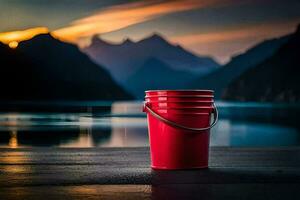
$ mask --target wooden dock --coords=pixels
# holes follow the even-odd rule
[[[51,148],[5,149],[0,149],[0,199],[132,199],[234,199],[300,199],[300,147],[278,148],[235,148],[213,147],[210,153],[210,169],[199,170],[155,171],[150,169],[149,148],[91,148],[87,149]]]

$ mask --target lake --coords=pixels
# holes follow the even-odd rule
[[[95,101],[93,102],[7,102],[0,104],[0,147],[10,148],[31,147],[78,147],[82,148],[97,147],[126,147],[149,146],[147,128],[146,115],[141,112],[142,108],[142,102],[109,102]],[[299,124],[300,105],[294,104],[249,103],[217,102],[220,118],[218,124],[211,130],[211,146],[265,147],[278,146],[300,146],[300,122]]]

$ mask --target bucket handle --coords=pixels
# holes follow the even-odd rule
[[[203,131],[208,130],[215,126],[218,120],[218,111],[216,105],[215,107],[215,103],[213,103],[213,107],[214,119],[213,123],[209,126],[204,128],[194,128],[181,125],[167,119],[161,116],[150,108],[148,104],[145,102],[144,101],[144,105],[143,109],[144,111],[148,111],[153,116],[159,120],[167,124],[176,128],[178,128],[190,131]]]

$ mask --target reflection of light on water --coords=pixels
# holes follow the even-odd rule
[[[148,140],[147,127],[147,122],[145,117],[132,117],[134,115],[143,116],[142,109],[142,102],[136,102],[133,101],[129,102],[117,102],[113,103],[111,107],[111,111],[112,115],[133,115],[128,117],[112,117],[111,120],[112,134],[110,140],[102,144],[101,146],[108,147],[128,147],[128,146],[132,147],[137,146],[149,146]]]
[[[91,135],[92,135],[89,129],[84,129],[86,130],[81,130],[78,138],[76,138],[76,140],[68,142],[69,143],[63,143],[58,146],[60,147],[70,147],[79,148],[94,147],[94,144]]]
[[[0,125],[2,130],[4,130],[4,127],[19,127],[17,128],[28,126],[50,125],[54,126],[61,126],[70,125],[68,126],[80,125],[91,126],[92,124],[92,118],[90,113],[3,113],[1,114],[0,115]]]
[[[2,116],[1,117],[1,126],[5,126],[12,127],[18,126],[19,121],[20,119],[18,114],[12,113],[10,114],[5,114]]]
[[[284,146],[299,145],[300,136],[296,128],[282,126],[273,124],[262,123],[248,122],[243,122],[228,120],[221,119],[216,126],[212,129],[211,134],[211,146],[262,146]]]
[[[18,146],[18,145],[17,130],[16,132],[15,130],[10,132],[9,147],[12,148],[17,148]]]
[[[106,147],[130,147],[145,146],[149,146],[148,139],[146,118],[122,117],[112,117],[111,120],[112,133],[111,134],[111,139],[106,142],[101,144],[101,146]]]
[[[80,133],[79,138],[77,143],[77,147],[91,147],[93,146],[93,142],[91,136],[91,127],[93,123],[93,119],[91,118],[79,118],[79,122],[85,122],[84,125],[79,125]],[[86,125],[89,124],[89,125],[87,128]]]
[[[91,127],[93,124],[93,118],[91,117],[79,117],[78,121],[80,122],[78,124],[80,129],[81,129],[85,127]]]
[[[1,138],[3,142],[0,147],[8,147],[13,148],[28,147],[36,145],[34,142],[30,145],[30,134],[26,135],[26,132],[36,131],[40,131],[41,140],[45,146],[74,147],[92,147],[99,146],[104,147],[149,146],[147,130],[147,123],[145,115],[142,111],[142,102],[116,102],[111,105],[111,114],[106,109],[104,113],[92,107],[86,107],[85,112],[74,113],[0,113],[0,134],[4,134],[5,141]],[[285,126],[284,120],[282,123],[269,122],[269,118],[282,117],[287,117],[284,119],[290,119],[291,110],[282,109],[279,115],[274,116],[273,104],[267,105],[224,103],[218,103],[221,119],[211,131],[211,146],[267,146],[300,145],[300,139],[299,129],[294,124]],[[60,135],[55,140],[55,144],[43,140],[43,131],[52,131],[54,135],[58,131]],[[69,133],[74,136],[68,136]],[[103,104],[97,106],[101,107]]]
[[[214,128],[211,129],[210,134],[210,145],[213,146],[227,146],[230,144],[230,140],[231,126],[230,120],[219,120],[217,124]]]
[[[142,110],[142,102],[137,102],[133,101],[131,102],[114,102],[111,107],[111,113],[114,114],[141,114]]]
[[[133,117],[137,114],[142,114],[142,106],[141,102],[114,102],[111,107],[111,113],[114,117],[110,117],[111,136],[110,140],[106,141],[101,144],[102,147],[122,147],[145,146],[149,146],[148,140],[147,129],[147,122],[145,117]],[[94,119],[94,125],[101,121],[101,119]],[[126,117],[117,117],[114,115],[125,115],[130,115]]]
[[[94,146],[93,141],[91,136],[92,132],[91,128],[93,123],[93,119],[90,117],[80,117],[79,120],[79,129],[80,135],[79,133],[79,138],[74,141],[70,142],[66,144],[61,144],[58,146],[63,147],[75,147],[79,148],[86,147],[92,147]]]

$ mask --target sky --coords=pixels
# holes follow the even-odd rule
[[[88,44],[92,35],[99,34],[103,39],[114,42],[120,42],[127,38],[137,41],[154,33],[159,33],[172,43],[178,44],[199,55],[211,56],[219,62],[224,63],[228,62],[231,57],[245,51],[254,45],[264,40],[288,34],[294,31],[300,22],[300,0],[148,0],[144,1],[138,0],[127,1],[121,0],[0,0],[0,41],[8,44],[12,47],[16,47],[18,42],[28,39],[39,33],[51,32],[53,36],[67,42],[75,43],[81,46]]]

